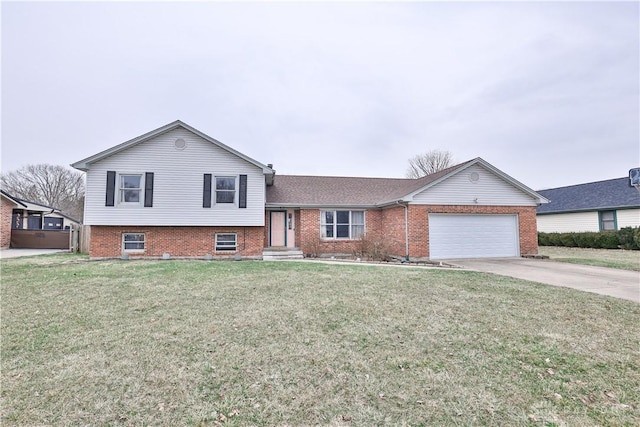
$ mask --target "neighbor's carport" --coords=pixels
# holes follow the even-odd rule
[[[518,216],[514,214],[505,215],[501,214],[448,214],[430,213],[429,218],[429,251],[431,259],[473,258],[516,257],[520,255],[519,250]]]

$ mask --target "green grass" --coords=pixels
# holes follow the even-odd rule
[[[640,271],[640,251],[636,251],[617,249],[598,249],[580,248],[540,246],[539,251],[540,254],[549,256],[552,260],[557,261],[580,264],[630,270],[636,271]]]
[[[2,260],[2,303],[2,425],[120,425],[209,426],[335,425],[362,426],[385,425],[427,426],[436,425],[558,426],[637,425],[640,421],[640,352],[640,305],[628,301],[480,273],[450,270],[283,262],[111,261],[90,262],[72,254]]]

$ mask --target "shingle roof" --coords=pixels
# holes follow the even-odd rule
[[[352,177],[277,175],[272,186],[267,187],[267,204],[287,206],[293,205],[308,206],[375,206],[400,200],[405,196],[441,178],[454,171],[463,167],[473,161],[469,161],[448,168],[431,175],[416,179],[378,178]]]
[[[629,184],[629,177],[621,178],[556,188],[536,191],[550,200],[550,203],[538,207],[537,212],[539,214],[582,211],[619,208],[623,208],[640,207],[640,192]]]
[[[0,189],[0,194],[4,195],[6,198],[16,203],[25,207],[27,206],[19,199],[11,195],[5,191]]]

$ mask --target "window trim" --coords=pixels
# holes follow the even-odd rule
[[[118,172],[116,180],[117,204],[123,206],[143,206],[145,199],[145,172]],[[122,187],[122,178],[126,176],[136,176],[140,177],[140,182],[139,187],[135,189],[127,188]],[[127,202],[123,200],[123,190],[137,190],[139,193],[138,202]]]
[[[122,232],[122,253],[143,253],[146,249],[146,245],[147,241],[146,237],[146,233],[142,232]],[[134,241],[126,242],[125,235],[141,235],[144,239],[141,241]],[[142,248],[126,249],[126,243],[135,243],[139,244],[142,243]]]
[[[617,231],[618,229],[617,218],[617,211],[615,210],[600,210],[602,211],[598,211],[598,219],[599,229],[601,232],[604,231]],[[605,214],[606,213],[612,213],[613,217],[612,222],[613,220],[613,226],[614,228],[609,230],[605,229],[604,225],[603,214]],[[607,220],[607,224],[611,222],[611,220]]]
[[[359,240],[366,232],[366,210],[362,209],[320,209],[320,235],[321,239],[330,241],[339,240],[345,241],[350,240]],[[337,237],[337,231],[338,225],[346,225],[343,223],[338,224],[337,212],[349,212],[349,221],[348,225],[349,229],[349,237]],[[354,224],[353,219],[353,212],[362,212],[362,223]],[[324,235],[327,225],[333,225],[333,237],[326,236]],[[332,224],[327,224],[325,212],[332,212],[334,220]],[[362,233],[358,236],[354,236],[354,227],[362,227]]]
[[[211,186],[213,194],[212,201],[214,205],[238,207],[238,176],[230,175],[217,175],[213,177]],[[224,190],[226,189],[218,190],[217,187],[217,180],[220,179],[233,179],[234,185],[234,190]],[[218,202],[217,195],[218,191],[227,192],[233,191],[233,202]]]
[[[238,248],[238,233],[233,232],[229,233],[216,233],[214,239],[214,248],[215,252],[219,252],[228,253],[237,252]],[[234,236],[234,245],[227,248],[224,247],[227,245],[219,245],[218,238],[221,236]]]

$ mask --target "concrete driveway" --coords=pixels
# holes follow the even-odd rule
[[[68,252],[68,250],[60,249],[0,249],[0,259],[21,257],[30,256],[41,255],[62,252]]]
[[[557,286],[567,287],[584,291],[640,302],[640,272],[558,262],[546,260],[522,258],[501,258],[499,259],[480,259],[448,260],[447,263],[455,265],[472,270],[491,273]]]

